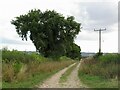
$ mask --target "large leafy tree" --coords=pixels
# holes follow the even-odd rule
[[[28,36],[29,36],[32,41],[33,42],[35,46],[37,51],[38,51],[42,54],[47,57],[50,56],[58,56],[65,55],[69,52],[68,51],[72,50],[71,48],[72,46],[70,45],[73,45],[74,39],[79,32],[80,30],[80,26],[81,24],[75,21],[73,16],[70,16],[66,18],[61,14],[60,14],[53,10],[54,11],[47,10],[44,12],[39,11],[41,10],[35,10],[37,9],[29,11],[27,14],[23,15],[19,15],[21,16],[14,18],[16,19],[11,21],[11,22],[14,26],[15,24],[16,30],[17,32],[22,39],[23,40],[27,40]]]
[[[74,59],[80,59],[81,57],[81,55],[80,50],[81,52],[80,46],[79,46],[74,43],[72,43],[71,46],[71,48],[67,51],[66,56],[71,58]]]

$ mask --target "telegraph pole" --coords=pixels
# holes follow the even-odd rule
[[[99,28],[101,29],[95,30],[94,28],[94,31],[99,31],[99,53],[101,53],[101,31],[105,31],[106,29],[107,28],[103,29]]]

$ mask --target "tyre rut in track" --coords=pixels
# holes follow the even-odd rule
[[[60,83],[59,85],[59,80],[61,76],[64,72],[75,64],[76,63],[72,64],[69,66],[61,70],[55,74],[50,78],[49,78],[42,83],[41,85],[37,85],[36,87],[41,88],[61,88]]]

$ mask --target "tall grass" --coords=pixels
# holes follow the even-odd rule
[[[105,64],[111,63],[115,63],[116,64],[120,63],[120,54],[108,54],[98,57],[98,61],[99,60]]]
[[[22,85],[22,87],[25,87],[25,85],[28,85],[29,86],[29,85],[34,85],[34,84],[37,84],[38,82],[42,82],[42,81],[40,81],[40,80],[44,80],[42,79],[45,76],[45,77],[48,77],[49,75],[52,74],[53,72],[57,71],[73,63],[74,61],[69,58],[68,58],[64,56],[64,57],[59,58],[60,59],[55,61],[48,58],[46,58],[42,56],[35,53],[29,54],[24,52],[20,52],[20,51],[13,50],[13,51],[8,51],[8,50],[5,50],[3,51],[3,60],[2,60],[2,74],[3,76],[2,76],[2,79],[4,83],[3,83],[3,87],[10,87],[11,85],[12,87],[20,87]],[[32,81],[29,81],[29,80],[32,80],[35,79],[36,81],[32,82]],[[24,81],[28,80],[29,82],[24,83]],[[39,78],[40,80],[37,80],[36,78],[33,77],[36,77]],[[23,84],[20,83],[23,82]],[[17,86],[14,86],[14,85],[17,85]],[[24,86],[23,84],[25,84]],[[29,79],[32,78],[32,79]],[[36,82],[36,83],[33,82]],[[40,74],[38,75],[38,74]],[[39,77],[39,76],[41,76]],[[27,84],[27,83],[29,83]],[[37,75],[37,76],[36,76]],[[47,75],[48,75],[48,76]],[[34,83],[34,84],[33,84]],[[28,85],[29,84],[29,85]]]
[[[120,72],[118,68],[118,67],[120,64],[120,54],[106,54],[104,55],[97,57],[99,58],[94,58],[84,59],[81,63],[79,70],[79,77],[86,75],[89,77],[90,75],[91,77],[95,76],[93,77],[97,76],[105,80],[105,79],[108,80],[114,79],[117,83],[118,78],[120,74],[118,73]],[[93,81],[92,83],[94,83]],[[100,84],[99,82],[98,84]]]
[[[100,56],[97,60],[93,58],[89,59],[82,60],[84,61],[82,62],[80,67],[80,71],[86,74],[94,75],[101,76],[105,78],[117,78],[118,76],[118,66],[120,59],[120,55],[118,54],[106,54],[108,55]]]

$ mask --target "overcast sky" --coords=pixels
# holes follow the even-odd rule
[[[9,47],[7,48],[11,50],[14,49],[25,51],[34,51],[36,50],[33,44],[30,40],[26,41],[22,41],[22,40],[18,35],[16,32],[15,28],[16,27],[9,22],[13,19],[14,19],[14,17],[24,14],[28,13],[29,10],[34,9],[40,9],[41,11],[50,10],[54,10],[64,15],[65,16],[74,16],[76,21],[82,24],[82,28],[80,33],[79,33],[75,39],[75,43],[81,47],[82,52],[97,52],[99,47],[98,38],[98,32],[94,32],[94,29],[106,28],[107,30],[102,32],[102,51],[105,52],[118,52],[118,1],[116,0],[1,0],[0,3],[0,13],[1,11],[0,18],[0,48],[5,47]]]

